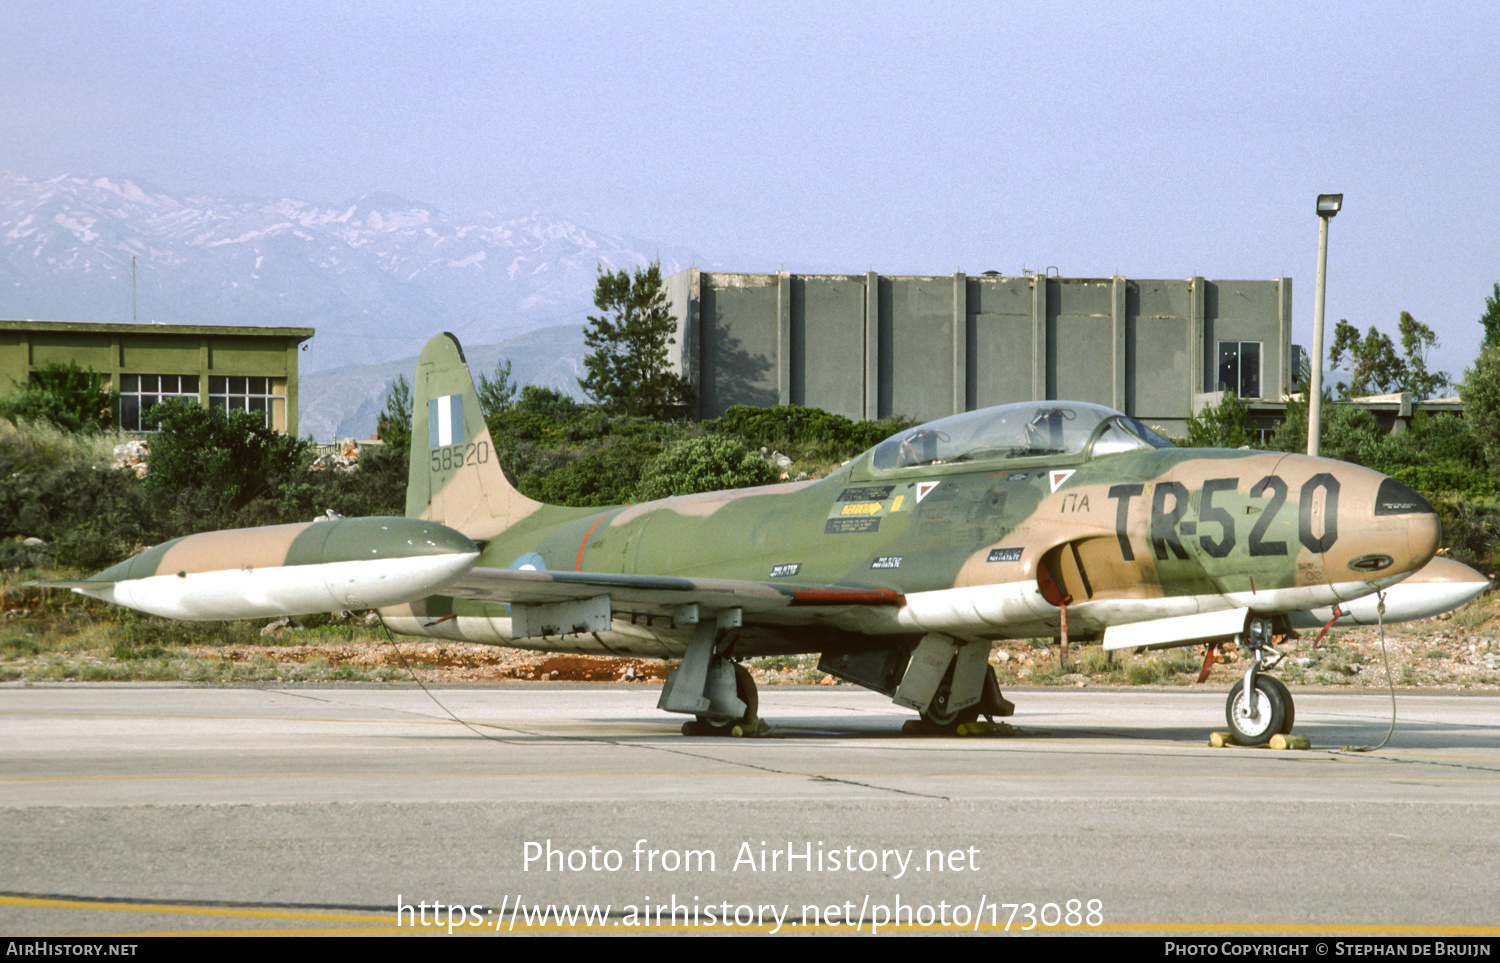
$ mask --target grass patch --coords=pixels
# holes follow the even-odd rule
[[[42,642],[33,637],[14,637],[0,640],[0,659],[9,660],[36,655],[43,651],[44,647]]]
[[[776,675],[779,681],[797,684],[818,684],[826,674],[818,669],[819,655],[791,655],[775,656],[747,659],[743,664],[753,671],[762,671]]]

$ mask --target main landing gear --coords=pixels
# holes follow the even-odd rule
[[[1272,646],[1272,625],[1267,619],[1252,618],[1242,644],[1251,650],[1252,657],[1244,677],[1233,686],[1227,698],[1226,719],[1235,743],[1248,746],[1263,745],[1276,735],[1290,733],[1294,723],[1294,706],[1290,692],[1279,679],[1264,673],[1278,665],[1284,656]],[[1267,661],[1268,651],[1273,656]]]
[[[697,606],[686,606],[676,617],[694,624],[693,635],[681,664],[668,675],[658,705],[659,709],[694,715],[694,720],[682,724],[683,735],[752,736],[764,734],[768,729],[758,715],[758,696],[754,681],[748,669],[729,660],[719,649],[719,642],[728,630],[741,627],[741,609],[725,609],[709,620],[699,621]]]
[[[716,715],[711,713],[697,714],[694,720],[684,722],[681,730],[683,735],[711,736],[732,736],[737,737],[763,735],[769,727],[758,716],[758,695],[756,685],[748,669],[741,665],[723,660],[733,671],[736,697],[745,707],[737,716]]]
[[[895,703],[917,711],[921,719],[908,725],[910,731],[921,734],[954,734],[983,715],[993,721],[995,716],[1010,716],[1015,707],[1001,695],[993,669],[988,663],[989,644],[980,642],[963,643],[943,635],[929,634],[918,643],[892,695]]]

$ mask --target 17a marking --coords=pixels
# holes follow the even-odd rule
[[[1059,508],[1059,513],[1075,513],[1081,511],[1088,511],[1090,506],[1088,494],[1080,492],[1070,492],[1063,495]]]

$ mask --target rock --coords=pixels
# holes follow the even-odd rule
[[[115,446],[113,468],[132,472],[138,478],[143,478],[147,475],[149,450],[147,443],[142,440],[132,440]]]
[[[301,630],[303,626],[290,617],[286,616],[276,620],[262,628],[260,635],[264,637],[279,635],[287,631]]]

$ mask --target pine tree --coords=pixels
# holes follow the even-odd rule
[[[593,301],[602,314],[590,317],[584,340],[591,351],[584,361],[588,376],[578,381],[584,392],[613,413],[660,418],[680,413],[693,401],[693,390],[686,378],[674,371],[668,359],[668,347],[673,344],[676,323],[668,311],[659,264],[654,262],[648,268],[635,270],[633,277],[624,270],[610,273],[601,267]]]

